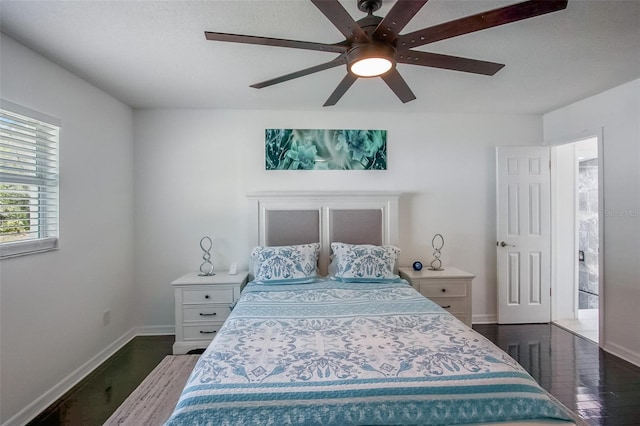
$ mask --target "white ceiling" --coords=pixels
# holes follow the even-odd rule
[[[342,66],[262,89],[249,88],[250,84],[332,60],[336,54],[304,50],[206,41],[204,30],[332,43],[342,41],[342,35],[311,2],[304,0],[185,1],[115,0],[46,1],[0,0],[0,28],[3,33],[47,57],[134,108],[201,108],[318,110],[347,72]],[[640,1],[570,0],[565,10],[423,46],[422,50],[502,63],[507,65],[493,77],[400,64],[398,69],[417,96],[415,101],[402,104],[380,78],[359,79],[332,110],[489,113],[543,113],[640,77]],[[430,0],[401,33],[519,2],[486,0]],[[340,0],[355,21],[364,16],[356,7],[356,0]],[[386,0],[376,15],[384,16],[394,2]]]

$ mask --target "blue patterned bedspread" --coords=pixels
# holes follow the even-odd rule
[[[565,408],[553,402],[519,364],[489,341],[466,326],[439,306],[422,296],[405,282],[382,284],[342,283],[326,280],[311,284],[267,286],[248,283],[235,309],[197,364],[167,425],[273,425],[296,424],[325,425],[378,425],[401,424],[448,425],[526,419],[572,419]]]

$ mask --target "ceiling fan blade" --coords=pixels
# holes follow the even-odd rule
[[[329,44],[292,40],[264,37],[245,35],[211,32],[205,31],[205,36],[207,40],[263,45],[312,50],[338,53],[342,53],[348,51],[348,46],[340,44]]]
[[[407,50],[419,46],[473,32],[506,24],[565,9],[569,0],[530,0],[455,20],[399,36],[396,45],[398,50]]]
[[[335,67],[346,63],[345,55],[340,55],[339,57],[331,61],[298,71],[255,84],[253,84],[249,87],[258,88],[262,88],[266,87],[287,81],[321,71]]]
[[[373,34],[373,39],[382,40],[388,42],[392,42],[397,38],[399,33],[421,8],[426,4],[428,0],[398,0],[377,27]]]
[[[440,54],[418,51],[401,51],[396,56],[396,61],[400,63],[423,66],[446,69],[484,75],[493,75],[503,68],[504,64],[495,63],[491,62]]]
[[[360,26],[354,20],[339,2],[338,0],[311,0],[314,5],[323,13],[344,36],[348,41],[362,43],[366,42],[370,39]]]
[[[348,73],[339,84],[334,91],[327,100],[323,106],[331,106],[335,105],[352,85],[356,81],[358,77],[350,73]]]
[[[398,71],[395,68],[385,74],[381,75],[381,77],[385,82],[404,104],[408,102],[417,99],[407,84]]]

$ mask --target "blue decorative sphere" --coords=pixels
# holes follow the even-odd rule
[[[415,271],[419,271],[421,270],[423,266],[421,262],[419,261],[415,261],[412,266]]]

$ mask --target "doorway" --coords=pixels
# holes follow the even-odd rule
[[[554,255],[553,285],[556,296],[552,305],[552,321],[559,326],[597,343],[599,339],[600,297],[601,289],[599,241],[601,237],[599,215],[601,209],[600,182],[600,166],[598,137],[593,137],[557,146],[552,149],[552,192],[553,206],[552,213],[554,220],[552,244]]]

